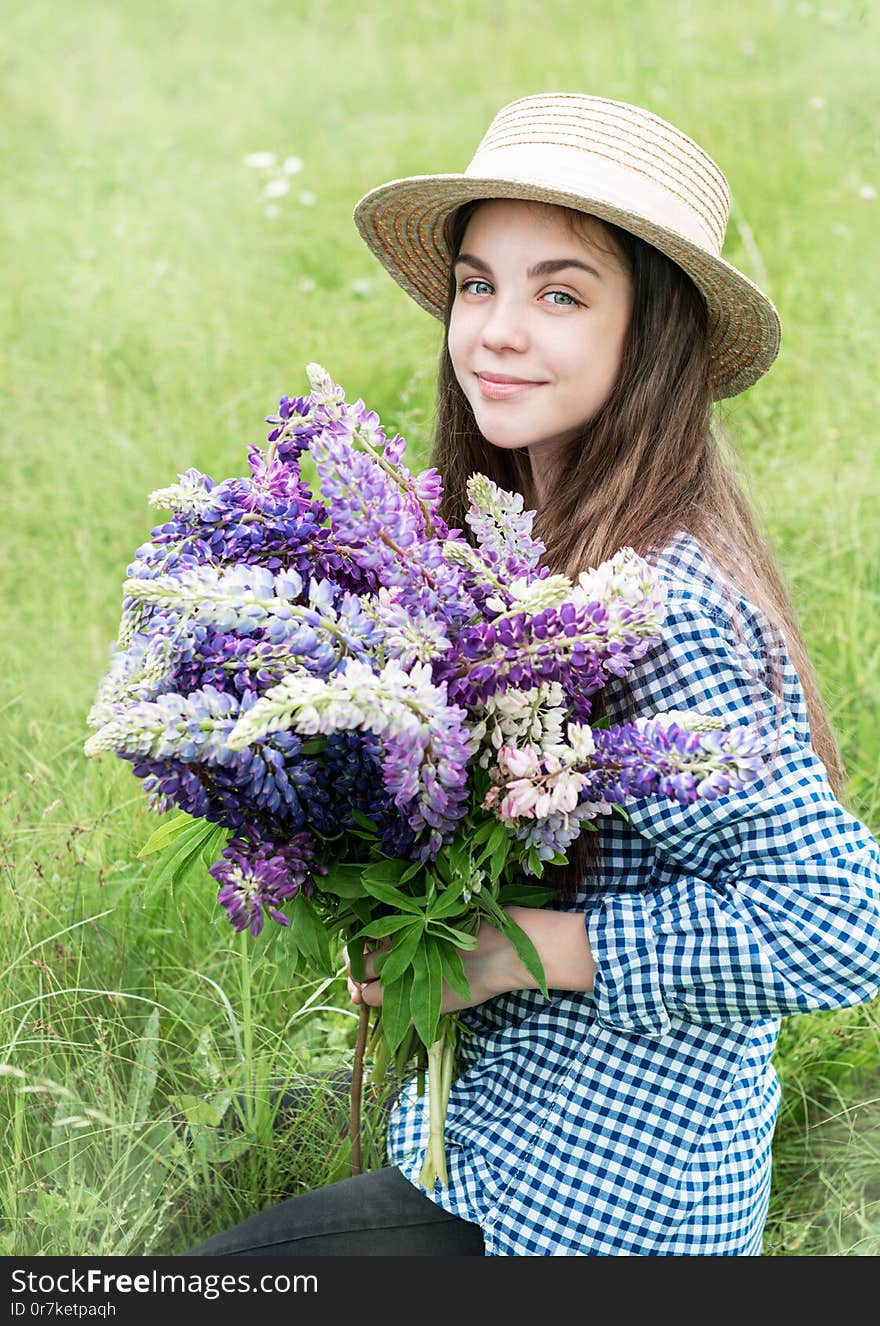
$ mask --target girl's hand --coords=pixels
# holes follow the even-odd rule
[[[464,1000],[444,982],[441,1003],[441,1014],[476,1005],[496,996],[521,987],[517,984],[516,973],[518,964],[516,952],[506,937],[488,922],[483,921],[477,934],[477,946],[472,950],[458,950],[472,994],[471,1000]],[[373,950],[364,952],[364,968],[365,980],[361,983],[356,982],[351,975],[347,950],[343,948],[349,994],[354,1003],[377,1007],[382,1004],[383,992],[381,980],[375,973],[375,961],[379,954],[391,946],[390,938],[378,942]]]
[[[543,967],[548,988],[580,992],[593,991],[596,968],[586,931],[584,913],[511,906],[505,909],[532,941]],[[500,931],[484,920],[477,934],[477,944],[473,950],[458,950],[472,994],[470,1001],[461,998],[444,982],[440,1012],[451,1012],[479,1004],[496,996],[512,991],[537,989],[537,982],[520,960],[512,944]],[[354,1002],[376,1007],[382,1004],[382,985],[374,970],[377,955],[391,945],[387,938],[364,956],[365,981],[359,984],[352,979],[347,950],[343,950],[347,972],[349,993]]]

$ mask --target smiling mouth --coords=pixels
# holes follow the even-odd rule
[[[490,399],[505,399],[522,394],[527,391],[543,385],[542,383],[522,380],[497,380],[477,374],[476,377],[482,393]]]

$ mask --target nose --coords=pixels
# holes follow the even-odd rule
[[[528,347],[528,336],[524,314],[522,309],[513,298],[506,299],[497,295],[492,300],[487,302],[485,318],[481,328],[481,339],[484,346],[491,351],[497,352],[506,349],[525,351]]]

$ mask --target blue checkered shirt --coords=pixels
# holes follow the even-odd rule
[[[600,815],[601,885],[591,878],[572,900],[549,906],[582,911],[598,970],[593,993],[519,991],[493,999],[460,1015],[475,1034],[462,1036],[463,1072],[452,1087],[446,1124],[449,1187],[428,1194],[442,1207],[482,1227],[486,1256],[682,1255],[760,1255],[770,1187],[772,1142],[780,1088],[771,1060],[782,1016],[868,1002],[880,987],[880,850],[873,835],[835,799],[823,764],[811,748],[804,693],[780,635],[755,606],[741,597],[733,610],[706,555],[692,536],[682,530],[652,561],[668,592],[663,638],[627,677],[637,713],[694,708],[726,718],[730,724],[757,723],[773,740],[776,730],[776,701],[764,678],[770,650],[777,650],[785,678],[779,750],[770,771],[742,791],[686,807],[657,796],[628,802],[626,815]],[[401,1092],[387,1129],[389,1159],[417,1187],[427,1136],[427,1094],[419,1098],[413,1079]],[[605,689],[611,721],[623,721],[621,682]]]

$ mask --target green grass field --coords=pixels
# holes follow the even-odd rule
[[[780,552],[850,774],[849,807],[876,832],[880,829],[880,615],[876,243],[880,183],[875,94],[880,11],[872,4],[748,0],[727,10],[707,1],[565,0],[380,4],[361,10],[342,0],[255,0],[246,6],[196,0],[12,1],[0,33],[3,173],[3,459],[2,786],[0,932],[0,1188],[5,1211],[0,1254],[173,1253],[272,1201],[347,1173],[348,1155],[316,1092],[293,1131],[273,1132],[264,1089],[269,1078],[328,1072],[350,1060],[355,1025],[342,981],[310,984],[291,970],[282,931],[264,936],[247,957],[202,877],[171,894],[150,884],[150,865],[136,856],[153,825],[138,784],[114,759],[84,760],[85,718],[116,632],[125,564],[156,520],[145,498],[192,464],[220,477],[243,472],[247,444],[262,441],[280,396],[306,390],[305,364],[315,360],[407,437],[417,462],[425,459],[440,328],[388,279],[358,238],[350,214],[362,192],[398,175],[463,170],[494,112],[512,98],[544,90],[589,92],[642,104],[691,133],[724,167],[734,199],[725,255],[769,291],[783,317],[783,351],[768,378],[720,410],[741,455],[755,505]],[[786,1023],[776,1061],[784,1087],[766,1255],[867,1256],[880,1254],[880,1011],[876,1005]],[[381,1128],[369,1122],[366,1163],[381,1163]],[[228,1125],[236,1092],[251,1092],[237,1130]],[[192,1120],[186,1144],[169,1120],[182,1109]],[[248,164],[253,153],[273,153],[274,168]]]

